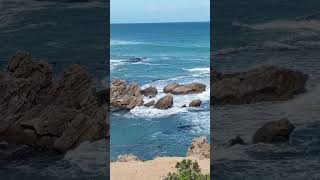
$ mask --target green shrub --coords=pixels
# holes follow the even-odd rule
[[[207,175],[201,174],[201,170],[197,161],[193,162],[191,160],[187,160],[185,159],[180,162],[179,161],[176,165],[177,172],[172,173],[168,173],[168,176],[164,179],[167,180],[208,180],[210,179],[209,175]]]

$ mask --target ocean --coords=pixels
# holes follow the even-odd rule
[[[206,136],[209,141],[210,127],[210,108],[209,104],[210,98],[210,22],[200,22],[198,23],[173,23],[127,24],[112,24],[110,34],[110,73],[111,79],[119,78],[130,82],[135,81],[142,89],[151,86],[155,86],[159,93],[155,99],[164,96],[163,87],[172,82],[176,82],[182,84],[194,82],[202,83],[206,85],[206,91],[200,94],[184,95],[174,95],[174,106],[167,110],[160,110],[153,108],[137,107],[128,112],[122,112],[112,111],[110,117],[110,159],[114,161],[118,155],[125,154],[133,154],[144,160],[149,160],[159,156],[184,156],[194,137]],[[203,103],[201,108],[181,108],[184,104],[188,105],[193,99],[201,99]],[[134,58],[142,58],[138,61],[131,60]],[[153,99],[145,98],[145,103]]]
[[[65,70],[72,64],[76,63],[87,69],[95,80],[97,89],[102,89],[106,83],[100,81],[106,81],[108,52],[106,51],[107,30],[109,24],[108,9],[107,3],[100,1],[94,1],[87,3],[61,3],[54,1],[12,0],[4,0],[0,2],[0,17],[1,21],[0,30],[0,40],[2,47],[0,50],[0,66],[1,70],[5,69],[9,59],[17,50],[27,51],[31,53],[34,58],[47,60],[52,68],[55,78],[59,80]],[[27,179],[40,180],[45,179],[49,180],[64,179],[72,180],[89,179],[107,179],[109,174],[108,170],[108,145],[106,139],[92,143],[86,142],[82,144],[77,148],[68,152],[63,156],[39,150],[36,150],[26,146],[9,144],[2,142],[0,144],[0,173],[1,179]]]
[[[215,0],[212,7],[213,19],[212,29],[214,58],[212,63],[219,72],[235,72],[244,71],[257,66],[267,64],[276,65],[298,70],[308,74],[307,92],[287,101],[263,102],[246,105],[236,105],[218,106],[213,108],[214,117],[211,126],[211,132],[214,149],[211,167],[213,179],[220,180],[251,180],[259,179],[263,180],[276,179],[300,180],[305,179],[320,179],[320,174],[318,170],[320,166],[319,162],[320,142],[319,136],[320,118],[320,99],[318,95],[320,90],[320,50],[320,2],[313,0],[304,1],[294,0],[290,1],[282,0],[267,0],[257,1],[253,0],[239,1],[229,0],[225,1]],[[266,122],[286,117],[296,126],[289,143],[272,145],[264,144],[227,146],[228,141],[239,134],[246,142],[250,143],[254,132]]]

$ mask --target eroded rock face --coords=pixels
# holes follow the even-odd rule
[[[147,88],[142,90],[141,93],[145,96],[151,98],[155,97],[158,93],[157,89],[154,87],[149,87]]]
[[[286,119],[282,119],[278,121],[274,121],[266,123],[266,124],[257,130],[253,137],[252,142],[255,143],[272,143],[285,142],[289,140],[291,134],[295,128],[296,127],[292,124]]]
[[[127,85],[125,81],[117,79],[116,79],[112,81],[110,96],[111,105],[113,108],[128,109],[130,110],[137,106],[139,106],[143,105],[143,97],[141,91],[139,87],[136,83],[133,82],[129,85]]]
[[[205,158],[210,158],[210,145],[206,142],[206,138],[204,137],[200,137],[198,138],[194,138],[191,145],[188,149],[186,156],[190,156],[200,158],[200,159]]]
[[[64,152],[70,149],[77,147],[81,142],[97,140],[103,138],[108,134],[106,129],[107,125],[105,121],[107,109],[102,105],[98,104],[95,91],[92,87],[93,83],[88,73],[78,65],[74,65],[65,72],[62,79],[56,83],[52,82],[52,77],[49,65],[43,61],[36,61],[32,59],[30,53],[18,52],[10,59],[6,72],[0,73],[0,91],[2,95],[0,98],[0,121],[2,125],[0,127],[0,139],[6,141],[29,145]]]
[[[202,103],[203,102],[199,99],[195,100],[194,99],[191,103],[190,101],[189,107],[200,107]]]
[[[180,85],[176,83],[171,83],[164,87],[163,91],[166,93],[170,93],[176,95],[182,95],[187,94],[200,93],[206,90],[206,85],[199,83],[193,83],[182,85]]]
[[[127,162],[136,161],[140,161],[138,157],[131,154],[125,154],[123,155],[119,155],[117,161],[118,162]]]
[[[227,104],[243,104],[264,101],[286,100],[291,98],[295,95],[304,92],[307,79],[307,75],[300,72],[274,66],[262,66],[246,72],[229,74],[212,73],[213,79],[213,87],[211,95],[213,104],[218,104],[222,105]]]
[[[169,95],[167,95],[158,100],[154,106],[155,108],[160,109],[168,109],[172,107],[173,103],[173,97],[170,93]]]

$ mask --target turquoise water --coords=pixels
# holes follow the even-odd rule
[[[165,94],[162,91],[163,87],[171,82],[185,83],[198,82],[206,84],[207,88],[205,92],[196,95],[174,96],[174,107],[167,110],[159,110],[152,108],[138,107],[128,112],[111,112],[111,131],[110,159],[115,160],[119,154],[133,154],[142,159],[152,159],[157,156],[181,156],[185,155],[187,149],[190,144],[193,137],[209,135],[209,126],[210,122],[209,118],[210,80],[209,82],[210,64],[209,58],[210,54],[210,22],[204,22],[202,23],[170,23],[148,24],[115,24],[111,25],[110,53],[111,79],[116,78],[137,82],[142,88],[150,86],[155,86],[159,92],[157,99]],[[202,107],[198,109],[194,108],[180,108],[184,104],[188,104],[192,100],[200,98],[204,103]],[[134,58],[142,58],[142,60],[137,62],[129,59]],[[145,98],[146,103],[152,99]]]
[[[319,179],[320,175],[319,170],[319,122],[320,116],[319,109],[320,99],[318,99],[320,78],[319,44],[320,36],[319,22],[320,2],[314,0],[304,1],[294,0],[290,1],[282,0],[265,0],[259,1],[251,0],[241,1],[229,0],[225,1],[217,0],[213,2],[213,16],[215,20],[212,25],[213,49],[216,55],[213,63],[219,72],[231,72],[244,71],[263,64],[271,64],[299,70],[310,75],[307,85],[307,92],[297,96],[292,100],[276,102],[263,102],[254,104],[217,107],[214,108],[214,119],[211,125],[212,139],[214,143],[213,160],[211,166],[213,179],[222,180],[289,179],[287,180]],[[286,116],[296,127],[288,144],[269,145],[263,144],[241,146],[237,145],[229,148],[226,145],[231,138],[240,135],[246,142],[250,142],[255,131],[265,123],[272,120],[278,120]]]
[[[56,78],[60,77],[65,69],[72,64],[76,63],[80,64],[89,71],[96,80],[98,88],[102,88],[103,84],[99,82],[106,78],[107,67],[106,60],[108,55],[106,52],[106,33],[108,25],[107,7],[105,2],[96,1],[88,3],[58,3],[54,1],[12,0],[4,0],[0,2],[0,40],[2,47],[0,50],[0,67],[2,71],[6,67],[8,60],[16,51],[20,50],[29,51],[37,59],[44,59],[48,61]],[[106,140],[102,140],[92,143],[85,142],[75,149],[70,151],[64,156],[39,150],[36,150],[26,146],[19,146],[0,142],[0,175],[1,179],[24,179],[43,180],[41,179],[54,180],[107,179],[109,174],[107,170],[108,166],[108,155],[107,157],[108,145]]]

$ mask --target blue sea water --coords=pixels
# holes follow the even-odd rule
[[[108,8],[105,2],[101,1],[94,1],[87,3],[61,3],[55,1],[13,0],[2,0],[0,3],[0,43],[2,47],[0,50],[0,65],[1,71],[6,67],[8,60],[18,50],[30,52],[34,58],[47,60],[52,68],[55,78],[58,79],[69,66],[76,63],[87,69],[95,80],[97,88],[103,88],[103,83],[99,82],[106,79],[107,65],[106,60],[108,55],[106,51],[107,44],[105,42],[107,38],[108,16]],[[104,179],[108,179],[108,145],[105,139],[92,143],[85,142],[75,149],[67,152],[65,156],[54,154],[24,146],[9,144],[0,141],[0,179],[27,179],[40,180],[44,179],[51,180],[57,180]]]
[[[215,0],[213,4],[213,16],[214,20],[212,25],[213,47],[214,60],[212,64],[221,72],[233,72],[244,71],[257,66],[265,64],[276,65],[293,69],[299,70],[310,75],[307,84],[307,92],[287,101],[264,102],[247,105],[238,105],[218,107],[214,107],[214,118],[211,125],[211,132],[214,149],[211,167],[213,179],[222,180],[251,180],[259,179],[263,180],[276,179],[300,180],[309,179],[319,179],[319,150],[320,100],[318,95],[320,88],[320,52],[320,25],[320,2],[312,0],[304,1],[294,0],[290,1],[282,0],[264,0],[260,1],[250,0],[241,1],[227,0]],[[285,116],[296,126],[289,143],[284,144],[270,145],[263,144],[227,147],[228,141],[238,135],[250,144],[253,133],[266,122],[281,119]]]
[[[175,95],[173,108],[166,110],[158,110],[152,107],[148,108],[144,107],[137,107],[129,112],[111,112],[110,138],[110,156],[111,160],[116,160],[118,155],[123,154],[133,154],[137,156],[141,159],[152,159],[158,156],[184,156],[191,142],[193,137],[204,136],[209,137],[210,132],[210,114],[209,110],[210,88],[210,22],[201,22],[197,23],[167,23],[145,24],[111,24],[110,57],[111,79],[118,78],[125,80],[128,82],[134,81],[142,88],[154,86],[158,89],[159,93],[155,99],[164,96],[163,87],[171,82],[176,82],[181,84],[195,82],[206,84],[206,91],[200,94],[186,95]],[[200,99],[204,102],[201,108],[181,108],[184,104],[188,105],[193,99]],[[137,62],[132,58],[142,58]],[[145,98],[145,103],[153,99]]]

